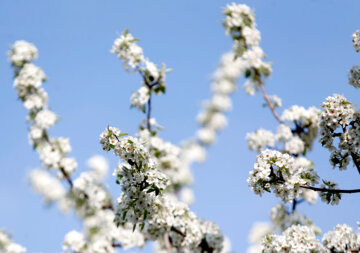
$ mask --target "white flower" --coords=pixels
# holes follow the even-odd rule
[[[215,140],[216,137],[215,132],[213,129],[209,128],[203,128],[197,131],[197,135],[200,141],[205,144],[208,145],[212,144]]]
[[[24,63],[29,62],[37,58],[38,56],[38,52],[36,47],[31,43],[27,42],[23,40],[19,40],[21,41],[16,41],[12,47],[11,45],[11,50],[9,53],[9,59],[13,65],[18,66],[22,66]]]
[[[259,152],[264,148],[269,147],[273,147],[275,144],[275,138],[272,132],[268,131],[264,129],[259,129],[252,133],[247,133],[246,137],[246,141],[247,139],[249,149],[254,150],[257,152]]]
[[[268,222],[256,222],[252,227],[249,236],[249,242],[253,244],[261,243],[260,242],[264,239],[262,238],[273,231],[273,230]]]
[[[30,182],[34,190],[39,193],[43,196],[46,203],[49,203],[60,200],[61,198],[65,197],[65,190],[62,184],[55,178],[49,173],[43,170],[42,170],[37,169],[30,172],[29,176]]]
[[[304,142],[298,136],[294,136],[285,142],[285,151],[289,152],[291,154],[299,154],[303,152],[305,148]]]
[[[358,30],[357,30],[352,34],[353,40],[353,47],[355,48],[356,52],[359,52],[360,50],[360,31]]]
[[[43,110],[38,113],[37,114],[34,120],[35,124],[40,128],[45,129],[51,128],[49,127],[53,126],[57,119],[57,117],[55,113],[51,111],[46,109],[47,110]]]
[[[81,250],[85,245],[85,240],[83,234],[74,230],[67,233],[64,239],[63,245],[63,249],[66,250],[71,249],[75,251],[81,251]]]
[[[120,37],[115,40],[112,48],[111,52],[118,55],[118,58],[122,59],[124,63],[125,68],[128,69],[127,65],[128,67],[129,65],[132,69],[133,68],[137,67],[140,63],[144,61],[143,51],[141,47],[139,47],[136,43],[137,39],[135,39],[126,29]]]
[[[273,192],[279,197],[288,202],[299,197],[302,192],[302,188],[299,188],[299,185],[308,184],[306,183],[313,184],[317,183],[318,176],[312,168],[302,167],[304,168],[298,168],[294,158],[287,154],[284,154],[278,151],[270,150],[267,149],[257,156],[257,160],[252,171],[250,171],[249,176],[247,180],[248,184],[255,193],[261,196],[264,191]],[[308,178],[305,182],[304,178]]]
[[[66,175],[72,175],[75,170],[77,166],[77,163],[75,159],[73,158],[71,158],[65,157],[61,159],[59,164],[62,169],[68,174]]]
[[[312,253],[318,252],[319,253],[324,253],[326,252],[323,246],[316,238],[315,234],[312,229],[306,226],[297,225],[293,225],[287,229],[280,235],[268,235],[263,241],[263,253],[299,253],[301,252]]]
[[[304,190],[302,194],[302,198],[306,201],[312,204],[315,204],[318,198],[318,193],[316,191],[310,190]]]
[[[136,107],[140,110],[144,110],[145,109],[145,105],[148,101],[150,97],[149,94],[149,90],[147,87],[143,86],[141,88],[132,94],[131,99],[131,105]]]
[[[357,237],[358,236],[354,234],[353,228],[352,228],[345,224],[341,225],[337,225],[334,231],[331,231],[325,234],[324,235],[322,239],[324,246],[332,252],[353,252],[353,250],[356,250],[360,248],[360,242]]]
[[[31,87],[39,88],[46,79],[45,73],[43,72],[41,68],[31,63],[26,63],[22,68],[17,77],[16,77],[14,81],[14,85],[18,90],[18,91],[24,87]],[[23,95],[27,95],[25,94],[20,94]]]
[[[26,252],[26,248],[25,248],[20,245],[13,242],[8,234],[6,234],[4,230],[0,230],[0,252],[5,253],[22,253]]]
[[[104,156],[100,155],[95,155],[88,159],[87,164],[91,169],[98,179],[100,180],[104,179],[108,171],[109,167],[108,161],[107,160]]]
[[[194,204],[193,203],[195,200],[195,198],[193,190],[190,188],[186,187],[181,189],[179,194],[180,196],[180,200],[188,205]]]
[[[360,67],[358,66],[353,66],[351,70],[349,72],[348,76],[349,80],[349,84],[356,88],[360,88]]]

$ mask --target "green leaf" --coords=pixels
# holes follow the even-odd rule
[[[122,220],[126,220],[125,219],[127,212],[128,211],[124,211],[122,216]]]
[[[129,134],[127,133],[120,133],[118,136],[119,138],[125,136]]]
[[[145,223],[143,223],[145,222],[141,223],[140,227],[141,231],[144,229]]]

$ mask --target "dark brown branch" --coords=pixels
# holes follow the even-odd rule
[[[71,189],[72,187],[73,189],[73,183],[71,178],[64,169],[63,167],[60,167],[60,170],[62,174],[68,183],[69,183]]]
[[[354,153],[352,152],[350,153],[353,161],[360,175],[360,165],[357,155]]]
[[[296,211],[297,201],[296,199],[293,199],[292,208],[292,213],[294,213]]]
[[[116,248],[120,248],[123,246],[119,243],[113,242],[112,245],[112,247]]]
[[[357,169],[360,175],[360,163],[357,156],[354,152],[350,152],[350,154],[352,158],[353,162]],[[341,126],[344,134],[346,131],[346,125],[345,128],[342,124]]]
[[[179,234],[184,237],[186,236],[186,233],[184,233],[177,229],[176,227],[172,226],[170,230],[171,231],[175,232]]]
[[[336,189],[320,188],[307,185],[300,185],[301,188],[308,189],[315,191],[321,192],[338,193],[346,193],[350,194],[355,193],[360,193],[360,189],[354,189],[348,190],[340,189]]]

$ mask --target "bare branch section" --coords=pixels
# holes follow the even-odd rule
[[[300,185],[301,188],[308,189],[315,191],[321,192],[338,193],[346,193],[350,194],[355,193],[360,193],[360,189],[353,189],[349,190],[339,189],[334,189],[322,188],[314,187],[306,185]]]
[[[279,123],[283,123],[283,122],[277,113],[269,98],[262,82],[260,80],[260,82],[259,86],[263,94],[263,96],[269,107],[272,113]]]

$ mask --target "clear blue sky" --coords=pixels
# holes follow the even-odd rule
[[[123,130],[134,134],[137,124],[143,115],[135,110],[129,110],[129,95],[139,87],[140,77],[125,72],[120,61],[109,52],[113,41],[126,27],[141,40],[140,44],[149,58],[156,63],[165,63],[174,70],[167,76],[168,90],[165,96],[155,97],[153,114],[166,129],[161,135],[166,139],[176,143],[193,135],[197,128],[195,120],[202,99],[209,97],[209,76],[215,69],[220,55],[231,48],[231,43],[220,23],[222,17],[220,8],[228,2],[223,0],[191,0],[173,1],[165,0],[49,1],[1,0],[0,5],[0,181],[0,227],[5,227],[14,234],[14,240],[27,247],[30,252],[52,253],[61,251],[61,245],[65,232],[80,228],[80,223],[72,216],[62,216],[55,207],[43,207],[40,197],[31,192],[26,177],[31,168],[39,167],[40,163],[37,155],[27,143],[26,112],[12,87],[13,73],[7,60],[6,51],[15,40],[24,39],[34,43],[39,49],[40,58],[36,63],[43,67],[50,80],[44,85],[49,94],[51,108],[61,116],[61,121],[51,131],[52,135],[70,137],[73,148],[72,154],[77,158],[80,170],[86,170],[85,161],[89,156],[102,152],[97,135],[109,124],[117,126]],[[347,72],[355,64],[360,64],[360,55],[355,53],[351,44],[351,33],[360,27],[360,1],[309,0],[297,1],[244,1],[255,9],[258,27],[262,33],[262,46],[273,64],[274,72],[266,86],[270,94],[278,94],[282,99],[285,107],[295,104],[307,106],[318,105],[328,96],[336,92],[343,94],[357,104],[360,92],[347,84]],[[255,154],[248,151],[244,136],[248,132],[261,127],[274,130],[277,125],[268,110],[261,108],[261,97],[247,97],[240,88],[234,98],[234,109],[229,115],[229,125],[219,137],[217,144],[209,150],[209,158],[206,163],[194,167],[196,203],[192,208],[201,217],[215,221],[230,238],[236,253],[245,252],[249,230],[253,222],[268,220],[270,208],[278,202],[267,194],[261,198],[250,192],[246,182],[247,175],[255,160]],[[339,206],[334,207],[319,203],[315,207],[304,204],[298,208],[308,214],[325,232],[341,222],[354,226],[359,217],[360,195],[344,196]],[[338,180],[343,188],[357,187],[360,177],[354,168],[343,172],[332,171],[328,161],[328,152],[316,145],[312,157],[321,176]],[[119,191],[110,175],[107,183],[114,193]],[[117,161],[108,153],[113,168]]]

